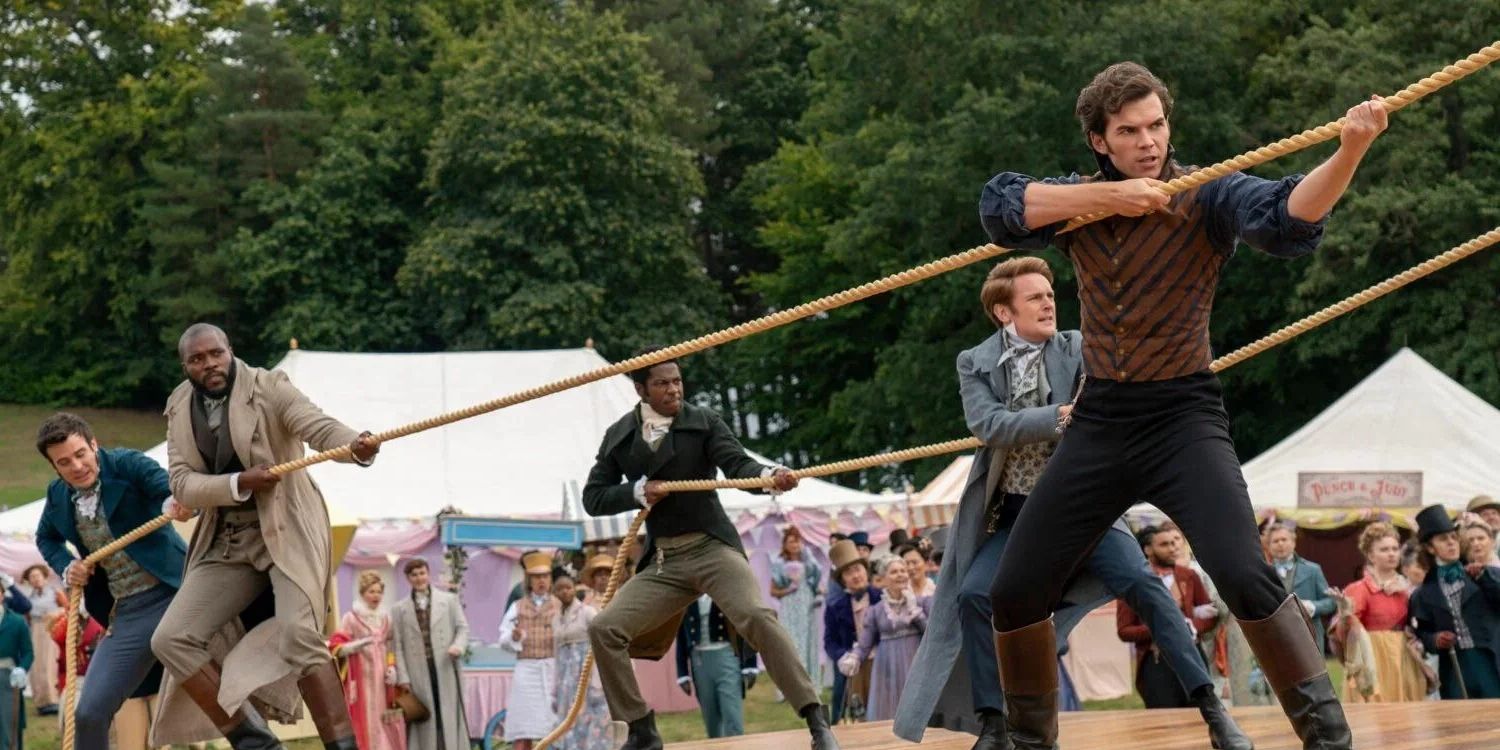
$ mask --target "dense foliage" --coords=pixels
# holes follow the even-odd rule
[[[207,318],[226,326],[244,358],[272,363],[295,337],[307,348],[371,351],[575,347],[591,339],[613,360],[646,343],[675,341],[820,296],[985,241],[974,211],[980,185],[1001,168],[1043,174],[1091,171],[1092,161],[1071,114],[1077,91],[1100,66],[1124,58],[1147,63],[1175,90],[1174,143],[1180,160],[1203,165],[1332,118],[1371,93],[1392,91],[1493,40],[1500,0],[1453,4],[1268,0],[1137,0],[1112,3],[864,0],[435,0],[416,4],[391,0],[120,0],[103,4],[14,0],[0,12],[0,402],[157,406],[179,375],[171,347],[185,324]],[[991,332],[976,303],[982,264],[695,358],[686,369],[699,396],[730,415],[753,446],[796,465],[963,435],[952,358]],[[1500,223],[1500,71],[1487,70],[1395,116],[1331,221],[1320,253],[1291,263],[1242,250],[1231,263],[1217,301],[1213,343],[1224,352]],[[1500,257],[1490,252],[1225,375],[1239,448],[1247,458],[1286,434],[1404,345],[1492,402],[1500,401]],[[851,479],[875,488],[928,477],[937,461]],[[1256,170],[1265,177],[1310,169],[1333,149],[1328,145]],[[1070,269],[1052,252],[1064,322],[1077,321]]]

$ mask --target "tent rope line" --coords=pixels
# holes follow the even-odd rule
[[[1500,242],[1500,226],[1278,330],[1213,361],[1209,370],[1217,373],[1297,337],[1411,283]],[[978,438],[970,437],[820,465],[791,471],[798,478],[825,476],[888,464],[977,449],[984,444]],[[715,489],[754,489],[771,487],[775,479],[765,478],[663,481],[659,487],[669,492],[700,491]],[[577,692],[568,714],[554,730],[537,743],[535,750],[544,750],[572,728],[583,708],[593,662],[591,649],[585,659]],[[629,550],[649,511],[649,507],[641,510],[633,521],[616,557],[608,590],[600,605],[602,610],[612,597],[616,587],[616,575],[628,559]]]
[[[998,245],[986,244],[785,310],[600,368],[373,435],[377,444],[509,407],[737,340],[960,268],[1011,251]],[[1342,119],[1178,178],[1162,187],[1179,192],[1237,171],[1327,141],[1343,129]],[[1394,112],[1500,59],[1500,40],[1418,81],[1390,98],[1386,110]],[[82,587],[70,586],[65,663],[67,674],[76,674],[77,659],[76,646],[83,625],[77,605],[82,599]],[[84,558],[92,564],[120,550],[171,521],[163,514]],[[278,477],[318,463],[352,457],[351,446],[341,446],[270,467]],[[65,695],[65,727],[61,750],[75,750],[76,680],[71,680]],[[580,690],[566,721],[540,742],[536,750],[543,750],[575,722],[581,707],[592,658],[591,652],[585,664]],[[1073,219],[1061,231],[1070,231],[1087,223],[1105,218],[1108,214],[1095,214]],[[623,570],[618,556],[611,580],[612,593],[615,574]],[[635,532],[646,516],[643,510],[631,527]],[[629,545],[621,545],[621,558]]]

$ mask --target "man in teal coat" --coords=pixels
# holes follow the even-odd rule
[[[182,582],[187,546],[171,525],[156,530],[95,565],[86,565],[67,548],[68,543],[85,556],[173,508],[168,474],[156,461],[133,449],[101,449],[88,423],[76,415],[60,412],[45,420],[38,430],[36,446],[59,476],[49,486],[35,541],[42,556],[69,586],[83,586],[87,610],[109,630],[92,657],[88,676],[75,708],[77,750],[107,750],[110,722],[125,700],[160,670],[150,645],[152,636]],[[279,747],[279,743],[258,715],[242,732],[228,739],[237,750]]]
[[[22,694],[27,682],[27,675],[33,664],[33,653],[30,631],[26,621],[21,615],[6,608],[0,608],[0,680],[5,689],[0,689],[0,750],[21,750],[25,718],[24,704]]]

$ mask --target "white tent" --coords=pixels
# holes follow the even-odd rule
[[[973,462],[973,454],[965,454],[956,458],[916,494],[910,505],[911,516],[915,525],[920,528],[939,526],[949,524],[954,520]]]
[[[1423,504],[1441,503],[1459,509],[1474,495],[1500,493],[1500,411],[1445,375],[1407,347],[1402,349],[1374,372],[1295,433],[1242,466],[1252,500],[1257,507],[1296,507],[1298,492],[1298,473],[1329,471],[1422,472]]]
[[[385,446],[372,469],[324,462],[309,469],[330,502],[360,520],[429,519],[449,505],[467,514],[522,517],[557,517],[573,482],[582,486],[606,428],[639,401],[628,378],[617,376],[440,428],[401,438]],[[459,352],[422,354],[368,354],[292,350],[277,366],[322,410],[357,429],[384,430],[608,365],[592,348],[567,350]],[[889,505],[893,499],[855,491],[824,481],[808,480],[782,500],[783,507]],[[0,532],[31,533],[42,510],[40,500],[0,515]],[[727,490],[722,495],[726,509],[766,508],[773,501],[766,496]],[[165,444],[147,453],[165,464]]]

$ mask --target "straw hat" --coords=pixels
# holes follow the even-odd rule
[[[585,579],[590,579],[600,569],[608,571],[612,569],[614,560],[612,556],[605,554],[596,554],[588,560],[581,573]]]
[[[527,575],[538,574],[550,574],[552,569],[551,556],[545,553],[539,552],[533,552],[522,556],[522,565]]]
[[[1478,513],[1481,509],[1490,508],[1500,510],[1500,501],[1496,501],[1493,497],[1486,495],[1479,495],[1470,500],[1466,509],[1469,512]]]

